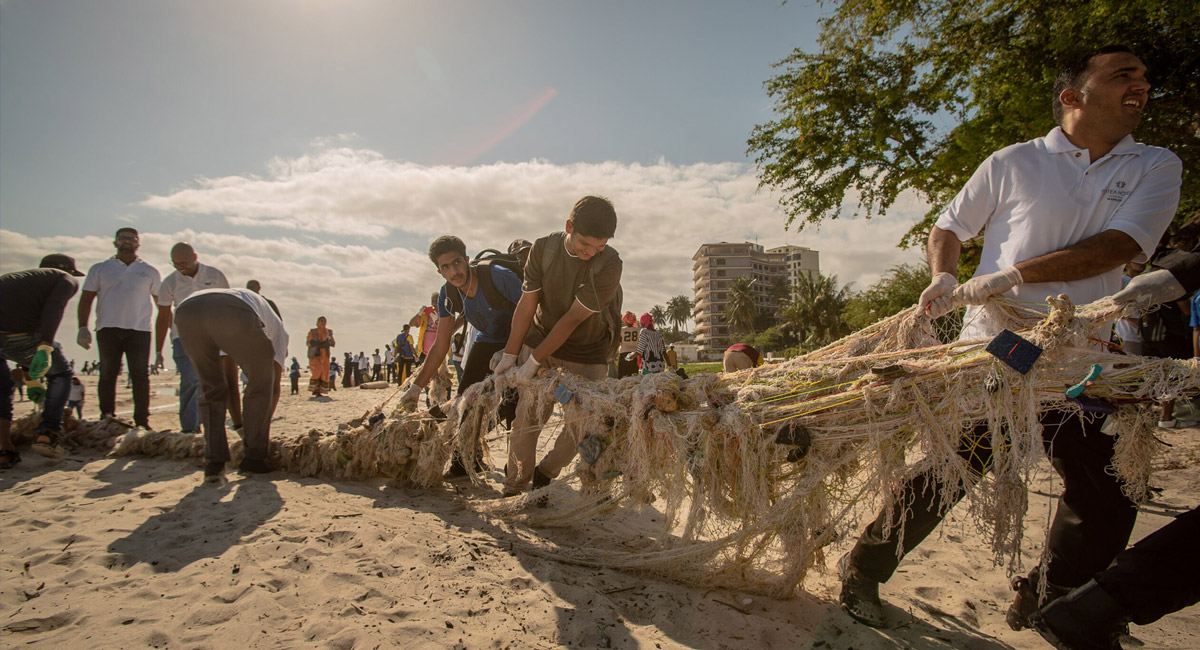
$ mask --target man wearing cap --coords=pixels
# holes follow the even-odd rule
[[[156,321],[155,336],[156,352],[155,367],[164,368],[163,349],[167,332],[171,332],[173,361],[179,374],[179,415],[180,427],[183,433],[195,433],[199,431],[198,388],[198,377],[180,342],[178,332],[173,320],[171,308],[177,308],[184,299],[199,290],[229,287],[228,280],[220,270],[200,263],[193,247],[185,242],[179,242],[171,249],[171,260],[175,270],[164,279],[157,297],[157,302],[160,307]]]
[[[162,277],[155,268],[137,256],[140,240],[136,229],[125,227],[117,230],[114,245],[117,250],[116,255],[91,267],[84,282],[78,308],[78,344],[85,349],[90,349],[93,337],[88,327],[93,301],[97,306],[96,336],[100,360],[100,377],[97,391],[101,417],[113,416],[115,409],[117,379],[123,355],[132,381],[135,425],[148,428],[150,390],[148,375],[152,317]]]
[[[63,411],[70,392],[72,370],[54,341],[66,304],[78,290],[78,282],[75,277],[84,275],[75,268],[75,259],[63,254],[51,254],[43,258],[38,268],[0,275],[0,365],[0,443],[0,464],[6,469],[19,462],[20,457],[10,438],[13,384],[8,361],[12,361],[26,373],[29,397],[35,403],[42,402],[43,412],[33,449],[39,453],[51,457],[59,456],[57,444],[61,432]]]

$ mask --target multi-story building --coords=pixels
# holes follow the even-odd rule
[[[819,272],[819,256],[817,251],[797,246],[785,246],[764,250],[762,246],[751,242],[733,243],[721,242],[702,245],[693,257],[695,341],[702,353],[721,352],[732,343],[724,312],[728,299],[728,290],[737,277],[750,277],[760,310],[774,312],[778,307],[770,288],[781,279],[789,285],[797,284],[800,274]]]

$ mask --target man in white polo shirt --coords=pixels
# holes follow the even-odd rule
[[[198,387],[197,375],[180,342],[178,332],[173,320],[171,307],[177,308],[181,302],[193,293],[199,290],[230,287],[227,278],[219,269],[199,263],[194,247],[185,242],[178,242],[171,250],[172,265],[177,269],[164,278],[156,300],[160,307],[155,328],[156,367],[164,367],[163,349],[167,332],[171,332],[173,359],[180,378],[179,389],[179,415],[180,427],[183,433],[194,433],[199,431],[199,415],[197,395]]]
[[[102,418],[115,413],[116,383],[123,355],[132,381],[135,424],[148,429],[149,405],[149,356],[151,340],[151,322],[161,281],[160,272],[137,256],[140,238],[136,229],[125,227],[117,230],[114,245],[118,252],[114,257],[91,266],[84,282],[78,307],[78,344],[85,349],[91,348],[92,336],[88,328],[92,305],[96,301],[96,332],[100,361],[100,376],[97,390],[99,406]]]
[[[1173,217],[1180,195],[1182,161],[1168,150],[1136,143],[1131,136],[1147,103],[1149,87],[1144,64],[1126,47],[1108,45],[1064,66],[1055,83],[1053,110],[1058,126],[1046,136],[999,150],[986,159],[937,221],[928,241],[928,257],[933,278],[918,303],[934,318],[958,303],[967,303],[963,340],[986,340],[1000,331],[982,306],[994,295],[1043,305],[1047,295],[1065,294],[1076,304],[1086,304],[1120,290],[1123,264],[1148,259]],[[1045,575],[1037,569],[1013,582],[1018,594],[1006,617],[1012,629],[1023,629],[1039,604],[1039,584],[1049,600],[1087,582],[1125,548],[1136,517],[1136,506],[1122,493],[1120,480],[1109,471],[1115,437],[1100,432],[1104,416],[1053,409],[1039,415],[1046,451],[1065,486],[1047,537]],[[874,627],[886,624],[877,587],[889,579],[903,557],[928,535],[963,494],[946,487],[931,470],[914,474],[894,496],[893,505],[867,527],[844,562],[841,604],[853,617]],[[991,433],[985,422],[965,429],[959,452],[980,475],[991,463]],[[981,260],[975,276],[960,286],[955,278],[962,242],[984,234]]]
[[[281,380],[289,339],[281,320],[264,298],[249,289],[224,289],[198,290],[180,303],[174,315],[181,343],[195,367],[200,384],[200,410],[205,440],[205,481],[219,481],[230,457],[225,428],[225,416],[230,389],[226,381],[221,353],[226,353],[242,370],[247,378],[243,401],[243,459],[238,469],[243,473],[268,473],[274,469],[268,462],[270,422],[281,392]]]

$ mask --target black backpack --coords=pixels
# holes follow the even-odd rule
[[[511,310],[515,308],[515,304],[500,292],[498,288],[493,284],[491,274],[491,266],[501,266],[515,273],[518,278],[523,280],[523,265],[516,255],[500,252],[494,249],[486,249],[479,252],[471,262],[471,266],[475,269],[480,288],[488,302],[495,308]],[[451,314],[459,314],[464,312],[464,298],[460,290],[449,283],[445,283],[446,305]]]

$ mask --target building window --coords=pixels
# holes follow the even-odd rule
[[[727,261],[723,258],[718,258],[714,261],[716,265],[725,265]]]
[[[726,274],[725,270],[721,269],[723,270],[718,270],[715,272],[716,276],[720,277],[724,277]]]

